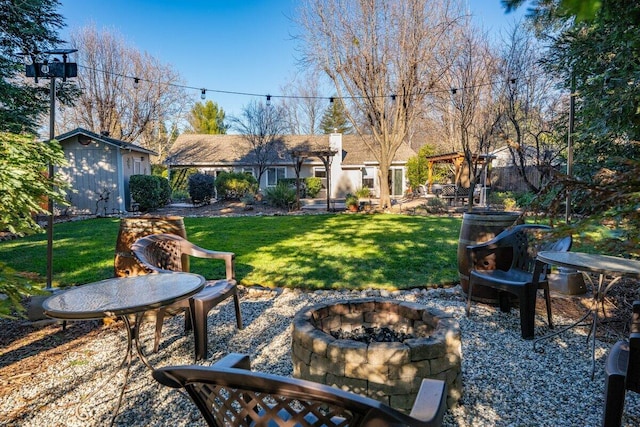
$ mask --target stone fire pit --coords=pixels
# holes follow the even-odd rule
[[[318,305],[298,312],[293,321],[292,346],[293,376],[334,386],[374,398],[395,408],[407,411],[411,409],[423,377],[446,380],[448,388],[447,404],[454,407],[461,395],[461,348],[459,324],[452,316],[438,310],[414,303],[369,298]],[[351,331],[357,330],[361,332],[363,328],[373,328],[378,332],[382,329],[394,338],[405,340],[388,342],[364,342],[351,339],[338,339],[333,336],[349,335]]]

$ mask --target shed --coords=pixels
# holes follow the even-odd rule
[[[134,175],[147,175],[151,174],[150,156],[158,154],[152,151],[131,143],[112,138],[105,134],[99,134],[80,128],[60,135],[56,138],[62,147],[68,165],[57,169],[56,173],[60,173],[62,177],[70,183],[71,189],[67,194],[67,199],[71,206],[67,209],[74,214],[98,214],[103,215],[122,212],[131,210],[131,199],[129,189],[129,176]]]

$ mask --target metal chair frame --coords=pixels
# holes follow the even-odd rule
[[[193,329],[195,345],[195,359],[206,359],[208,343],[207,319],[209,311],[215,306],[229,297],[233,297],[238,330],[243,328],[237,285],[235,277],[234,253],[208,250],[199,247],[179,236],[171,234],[154,234],[136,240],[131,248],[138,261],[149,273],[162,273],[168,271],[183,271],[182,256],[184,254],[195,257],[221,260],[225,262],[226,275],[225,279],[215,280],[208,280],[205,287],[202,291],[185,301],[180,301],[173,305],[165,308],[159,309],[156,316],[156,327],[154,347],[154,351],[158,350],[164,316],[168,309],[185,309],[185,330]]]
[[[553,328],[550,296],[547,275],[549,267],[545,264],[537,281],[533,278],[537,252],[544,250],[567,251],[571,248],[572,236],[567,236],[555,241],[550,242],[544,238],[533,238],[541,234],[545,236],[551,234],[551,227],[533,224],[521,224],[513,227],[502,232],[494,238],[484,243],[467,246],[468,264],[471,268],[469,279],[466,314],[470,315],[473,287],[479,285],[497,289],[501,311],[509,312],[511,308],[511,303],[509,295],[515,295],[518,299],[520,314],[521,333],[523,338],[531,340],[534,336],[534,327],[537,292],[540,288],[544,291],[549,327]]]
[[[431,427],[440,426],[446,409],[446,384],[443,380],[423,379],[411,413],[407,415],[378,401],[333,387],[309,381],[251,371],[249,355],[231,353],[211,366],[179,366],[159,368],[153,371],[153,377],[162,384],[174,388],[185,389],[200,411],[209,426],[320,426],[360,426],[375,427],[398,426]]]

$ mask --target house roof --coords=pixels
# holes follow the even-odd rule
[[[182,134],[175,141],[167,156],[166,164],[170,166],[193,166],[252,165],[256,163],[249,144],[243,135]],[[330,149],[329,140],[329,135],[287,135],[280,138],[281,147],[278,158],[281,163],[292,163],[291,151],[295,150],[302,151],[325,151]],[[342,135],[343,166],[360,166],[371,163],[377,163],[373,155],[359,135]],[[416,154],[408,145],[402,144],[396,153],[395,161],[403,163]],[[316,160],[310,157],[310,161]]]
[[[73,130],[60,135],[55,138],[62,143],[62,142],[73,137],[83,135],[95,141],[98,141],[121,149],[145,153],[156,156],[158,155],[157,153],[137,145],[92,132],[82,128],[77,128]]]

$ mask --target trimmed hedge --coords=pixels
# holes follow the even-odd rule
[[[133,200],[138,203],[140,211],[146,211],[166,205],[170,201],[171,189],[167,179],[159,176],[149,175],[132,175],[129,179],[129,186],[130,194]]]
[[[200,173],[196,173],[189,176],[188,181],[188,189],[189,195],[193,204],[198,204],[203,203],[208,204],[215,195],[215,178],[210,175]]]
[[[258,183],[255,177],[249,174],[241,172],[219,172],[216,181],[216,186],[218,198],[229,199],[240,199],[249,194],[255,195],[258,190]]]

